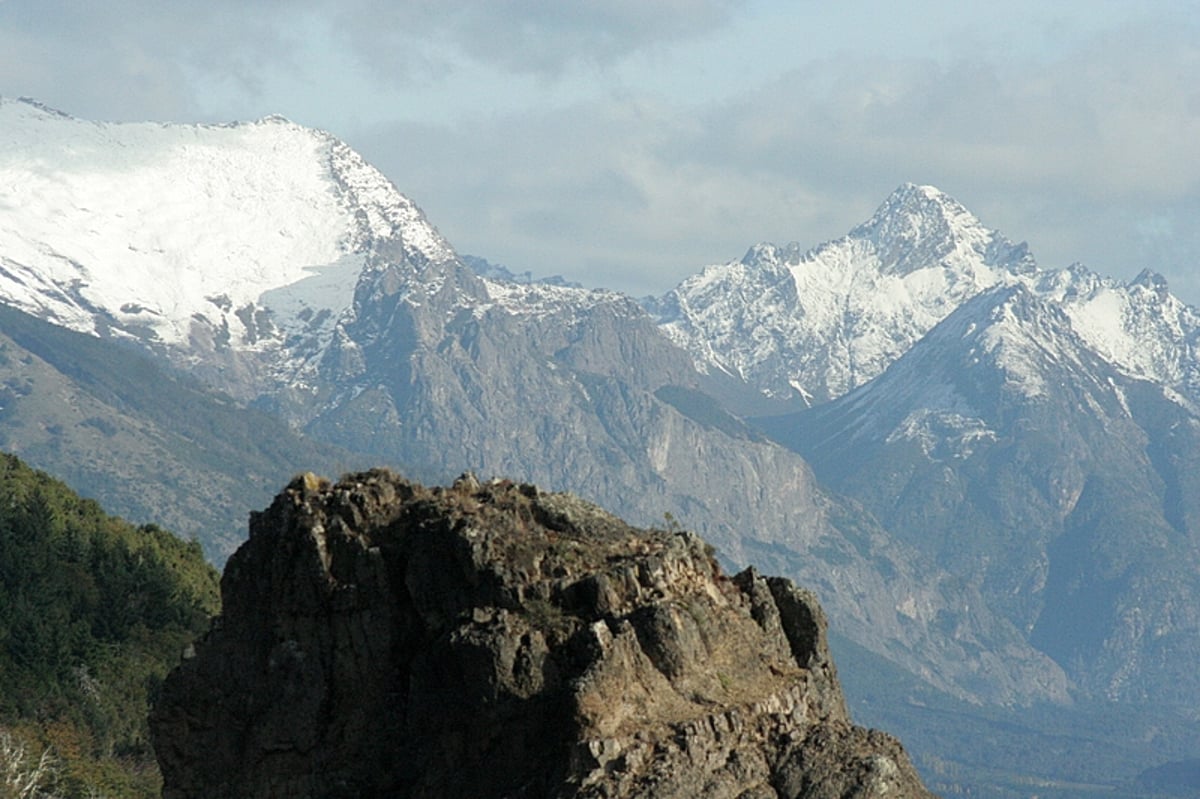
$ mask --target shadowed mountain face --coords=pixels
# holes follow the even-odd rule
[[[444,473],[463,463],[481,473],[509,473],[588,495],[641,524],[655,524],[667,514],[710,539],[731,563],[777,569],[817,587],[839,626],[869,648],[919,671],[944,690],[975,700],[1008,703],[1066,700],[1066,684],[1059,668],[1023,642],[1019,631],[990,612],[972,588],[921,561],[913,548],[897,544],[867,513],[819,488],[804,460],[758,435],[704,392],[718,381],[696,374],[687,356],[664,337],[641,308],[622,295],[565,288],[492,283],[453,263],[418,268],[393,263],[360,284],[353,323],[342,328],[320,370],[320,384],[337,390],[309,407],[291,410],[312,435],[391,459],[402,455]],[[938,616],[954,619],[952,635],[928,623]]]
[[[235,795],[252,799],[301,796],[412,797],[822,797],[929,796],[894,738],[851,725],[825,640],[825,616],[811,593],[749,570],[729,579],[700,539],[689,533],[635,530],[588,502],[501,480],[483,486],[467,475],[448,489],[428,489],[380,471],[347,477],[335,486],[305,474],[251,521],[251,538],[229,562],[222,585],[224,615],[166,684],[151,721],[168,799]]]

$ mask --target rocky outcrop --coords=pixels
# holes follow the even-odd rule
[[[225,613],[165,683],[151,721],[167,799],[190,797],[813,797],[928,796],[896,739],[851,725],[825,639],[825,618],[813,595],[784,579],[763,577],[751,569],[728,578],[703,540],[687,532],[634,529],[586,501],[500,480],[482,485],[468,474],[449,488],[426,488],[381,470],[329,483],[310,474],[296,479],[266,511],[252,515],[250,540],[229,560],[222,584]]]

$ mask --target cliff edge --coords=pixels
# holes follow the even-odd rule
[[[744,799],[929,796],[895,738],[851,725],[825,638],[825,617],[812,594],[781,578],[765,578],[750,570],[728,578],[700,538],[685,532],[635,529],[586,501],[504,481],[481,484],[468,474],[448,488],[426,488],[385,471],[371,471],[332,484],[308,474],[294,480],[266,511],[251,515],[250,538],[229,561],[222,582],[224,613],[168,679],[150,720],[166,798],[274,797],[727,797]]]

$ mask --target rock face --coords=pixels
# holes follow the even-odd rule
[[[784,579],[762,577],[752,570],[727,578],[702,540],[687,532],[634,529],[588,502],[501,480],[481,485],[468,474],[449,488],[428,489],[381,470],[330,483],[308,474],[295,480],[265,512],[252,515],[250,540],[229,560],[223,581],[224,614],[165,684],[151,721],[168,799],[191,797],[809,797],[928,796],[896,739],[851,725],[825,639],[825,617],[813,596]]]

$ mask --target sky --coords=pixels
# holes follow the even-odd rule
[[[1178,296],[1200,306],[1200,0],[1009,0],[1003,3],[738,0],[239,0],[0,0],[0,96],[28,96],[82,119],[122,121],[227,122],[277,114],[333,133],[357,149],[415,201],[457,250],[541,276],[554,275],[643,296],[662,293],[706,265],[735,259],[761,240],[812,246],[848,233],[904,182],[935,185],[964,204],[987,225],[1028,244],[1043,268],[1079,263],[1123,282],[1147,268],[1163,273]]]

